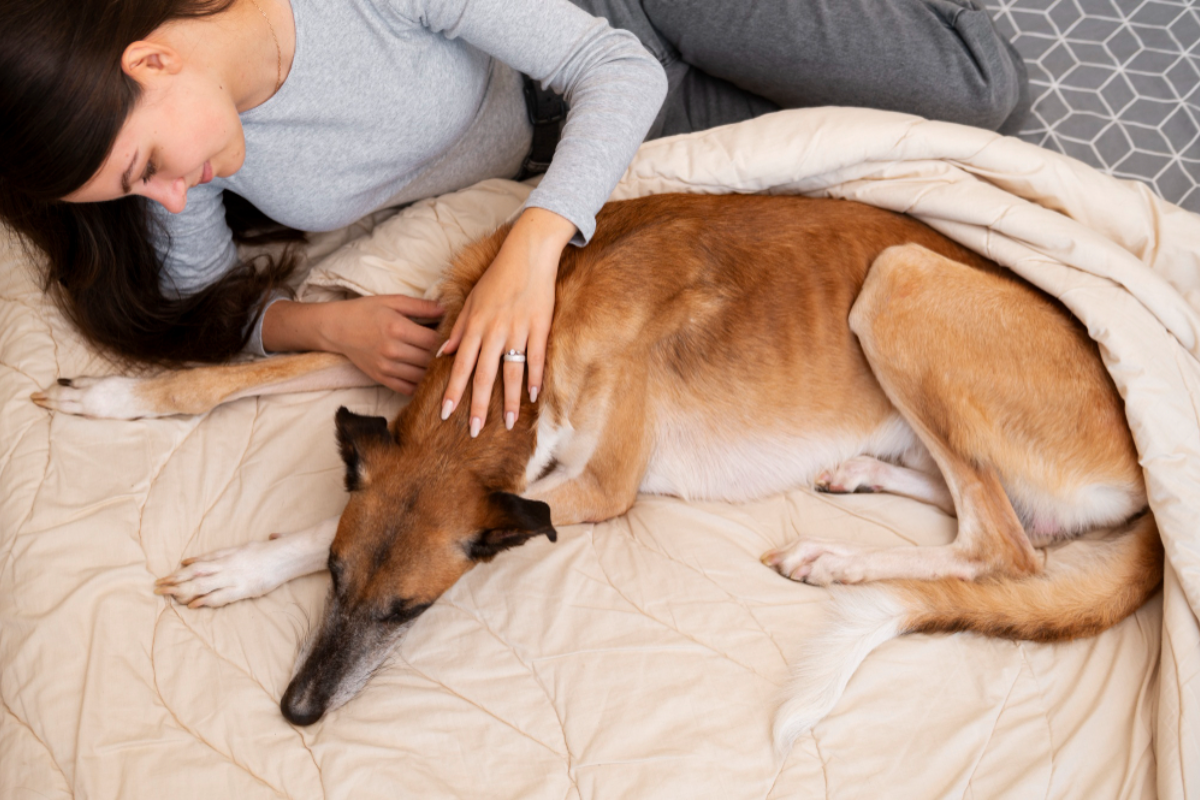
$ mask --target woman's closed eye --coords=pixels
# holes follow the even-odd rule
[[[157,170],[152,160],[148,160],[144,171],[141,180],[143,184],[147,184],[151,178],[156,174]]]

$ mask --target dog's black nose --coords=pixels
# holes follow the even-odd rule
[[[323,711],[319,709],[315,709],[308,712],[299,711],[291,708],[285,704],[281,704],[281,709],[283,714],[288,721],[299,726],[305,726],[313,724],[321,718]]]
[[[313,724],[323,716],[325,709],[324,703],[314,701],[311,697],[305,698],[304,692],[297,690],[297,682],[293,681],[289,686],[282,699],[280,705],[283,716],[290,722],[299,726],[305,726]]]

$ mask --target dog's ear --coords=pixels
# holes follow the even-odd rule
[[[341,406],[336,413],[335,421],[339,446],[346,468],[345,485],[348,492],[356,491],[362,484],[364,475],[363,464],[363,454],[366,449],[374,445],[391,443],[386,419],[378,416],[370,417],[356,414]]]
[[[489,527],[478,534],[470,547],[469,556],[472,560],[489,561],[501,551],[524,544],[528,539],[544,534],[554,543],[558,535],[551,523],[550,507],[544,502],[525,499],[507,492],[492,492],[489,497]]]

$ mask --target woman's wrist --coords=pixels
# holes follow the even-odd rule
[[[336,315],[335,307],[341,302],[321,303],[307,303],[285,300],[281,300],[272,304],[265,312],[262,324],[262,340],[264,349],[268,352],[310,351],[314,350],[337,351],[331,332],[331,321]]]
[[[525,208],[515,222],[509,236],[514,237],[526,248],[530,262],[537,264],[545,264],[552,261],[556,270],[560,255],[577,231],[576,226],[564,217],[552,211],[538,207]]]

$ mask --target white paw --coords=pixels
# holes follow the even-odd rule
[[[881,490],[880,472],[881,462],[871,456],[857,456],[844,462],[833,469],[822,472],[815,482],[815,488],[819,491],[834,493],[877,492]]]
[[[135,397],[139,379],[119,376],[98,378],[85,377],[73,379],[60,379],[58,383],[32,395],[30,400],[43,408],[86,417],[129,420],[146,416],[150,414]]]
[[[266,542],[255,542],[240,547],[223,549],[198,557],[184,559],[180,569],[171,575],[156,581],[154,593],[169,597],[192,608],[222,606],[238,600],[260,596],[280,585],[278,566],[281,545],[273,539]]]
[[[856,546],[838,542],[828,542],[817,540],[798,540],[787,547],[766,552],[761,559],[764,564],[775,569],[782,575],[791,579],[822,587],[837,583],[842,584],[860,583],[866,580],[861,558],[862,550]]]

